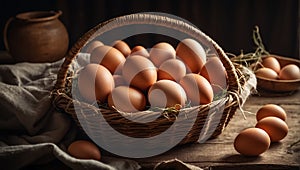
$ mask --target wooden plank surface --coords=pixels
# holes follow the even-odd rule
[[[239,109],[223,133],[215,139],[210,140],[203,144],[190,144],[177,147],[161,155],[150,158],[140,159],[136,159],[143,167],[145,169],[151,169],[159,162],[176,158],[181,160],[186,163],[196,165],[205,169],[231,169],[238,166],[239,168],[248,169],[300,169],[300,93],[299,91],[291,95],[278,97],[250,96],[243,108],[246,112],[245,115],[247,119],[245,119]],[[242,130],[249,127],[254,127],[256,123],[255,114],[259,108],[268,103],[278,104],[286,110],[288,116],[287,121],[289,128],[289,132],[286,138],[285,138],[280,142],[271,144],[271,146],[268,151],[257,157],[246,157],[239,154],[234,150],[233,143],[234,139],[238,134]]]
[[[144,169],[152,169],[159,162],[176,158],[181,160],[186,163],[192,164],[201,167],[205,169],[216,170],[239,169],[260,170],[268,169],[269,170],[295,169],[300,170],[300,91],[297,92],[287,96],[279,96],[275,94],[269,95],[272,97],[264,97],[255,95],[251,96],[244,105],[245,115],[248,119],[244,119],[242,112],[238,110],[223,133],[215,139],[210,140],[203,144],[190,144],[176,147],[166,153],[150,158],[140,159],[136,159]],[[289,128],[289,134],[285,139],[278,143],[273,143],[268,151],[257,157],[244,157],[236,152],[233,147],[233,141],[234,139],[240,131],[246,128],[255,126],[256,122],[255,115],[256,111],[263,105],[269,103],[278,104],[286,110],[288,116],[287,121]],[[12,60],[8,53],[2,51],[0,60],[2,64],[12,63]]]

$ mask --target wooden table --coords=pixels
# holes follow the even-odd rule
[[[248,169],[252,170],[267,169],[269,170],[290,169],[300,170],[300,90],[292,95],[277,97],[250,96],[244,106],[244,110],[252,113],[245,113],[247,118],[245,121],[239,109],[223,133],[215,139],[210,140],[203,144],[193,144],[177,147],[161,155],[145,159],[136,159],[143,167],[143,169],[152,169],[155,164],[162,161],[176,158],[182,160],[183,162],[195,165],[205,169],[215,170],[238,169]],[[246,157],[241,155],[236,152],[233,146],[233,142],[238,133],[244,129],[250,127],[254,127],[256,123],[255,114],[260,107],[267,103],[271,103],[280,105],[286,110],[288,118],[287,119],[287,123],[289,127],[289,131],[288,136],[278,143],[273,143],[267,151],[260,156],[256,157]]]
[[[152,169],[159,162],[176,158],[184,162],[198,166],[205,169],[216,170],[239,169],[260,170],[272,170],[291,169],[300,170],[300,90],[292,95],[284,96],[279,96],[265,97],[254,95],[249,97],[244,106],[244,110],[252,113],[246,113],[246,121],[239,110],[236,113],[223,133],[215,139],[210,140],[203,144],[190,144],[178,147],[175,148],[161,155],[145,159],[136,159],[144,169]],[[268,103],[278,104],[286,110],[288,116],[287,121],[290,130],[288,136],[279,143],[273,143],[268,151],[257,157],[245,157],[239,154],[234,150],[233,141],[239,132],[244,129],[250,127],[254,127],[256,123],[255,114],[260,107]],[[6,52],[0,51],[0,64],[9,64],[13,63],[11,56]]]

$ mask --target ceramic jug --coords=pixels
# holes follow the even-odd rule
[[[5,46],[16,62],[53,62],[63,58],[67,52],[69,43],[69,38],[68,33],[63,23],[59,20],[59,16],[63,13],[60,11],[32,11],[18,14],[14,17],[11,17],[6,23],[4,30],[4,40]]]

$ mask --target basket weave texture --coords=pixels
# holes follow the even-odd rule
[[[240,107],[248,96],[251,87],[247,86],[247,82],[254,77],[247,69],[240,65],[234,64],[231,61],[217,43],[193,26],[183,21],[159,15],[149,14],[132,14],[115,18],[102,23],[93,28],[81,37],[74,45],[66,56],[64,61],[59,71],[56,84],[52,94],[53,104],[58,110],[71,115],[80,127],[83,127],[86,134],[102,138],[100,133],[109,129],[100,125],[107,123],[117,131],[125,135],[136,138],[150,138],[164,132],[176,123],[179,127],[177,129],[170,131],[167,138],[170,141],[163,141],[171,145],[177,138],[181,138],[179,144],[191,143],[216,137],[221,134],[235,113],[238,107]],[[228,86],[227,92],[225,96],[206,105],[202,105],[181,109],[180,111],[168,110],[163,112],[157,111],[143,111],[135,113],[139,120],[150,120],[152,116],[157,118],[153,121],[145,123],[141,123],[133,121],[127,118],[133,113],[122,113],[118,111],[104,107],[99,107],[73,99],[71,93],[73,77],[73,71],[71,66],[76,57],[80,57],[79,52],[87,43],[91,39],[115,28],[132,24],[146,24],[162,26],[171,29],[175,29],[184,33],[198,41],[211,45],[221,60],[226,70],[228,78],[227,82]],[[180,132],[180,129],[185,129],[186,126],[189,130],[188,133]],[[180,120],[178,115],[184,115]],[[119,140],[112,137],[110,140]],[[102,115],[104,119],[100,119]]]

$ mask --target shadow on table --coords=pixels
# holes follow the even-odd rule
[[[245,156],[238,154],[233,154],[235,155],[230,155],[224,156],[224,157],[220,159],[220,161],[228,163],[251,163],[260,161],[263,158],[260,156]]]
[[[244,170],[299,170],[299,167],[297,166],[287,165],[283,165],[265,164],[255,164],[257,165],[246,164],[240,165],[242,164],[239,164],[235,165],[224,165],[208,167],[210,168],[207,170],[231,170],[235,169]]]
[[[218,165],[209,167],[209,170],[228,170],[237,169],[256,170],[299,170],[299,166],[291,165],[268,164],[260,164],[258,163],[262,160],[262,156],[245,156],[238,154],[235,154],[231,155],[225,156],[219,160],[225,163],[228,163],[228,165]],[[275,143],[270,146],[272,147],[278,147],[281,145],[280,141],[279,143]]]

